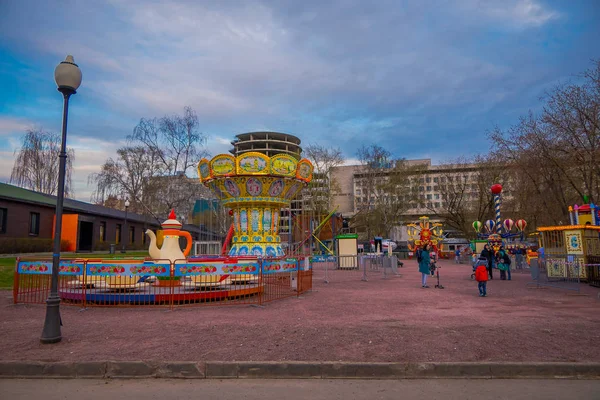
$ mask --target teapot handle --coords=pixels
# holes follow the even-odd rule
[[[192,244],[192,239],[191,234],[187,231],[180,231],[179,234],[180,236],[184,236],[186,238],[186,242],[187,242],[185,250],[184,249],[183,253],[186,258],[189,254],[191,250]]]

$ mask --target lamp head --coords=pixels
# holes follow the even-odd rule
[[[82,74],[77,64],[75,64],[73,56],[68,55],[65,60],[60,63],[55,69],[55,81],[60,92],[74,94],[80,85],[82,80]]]
[[[125,204],[125,206],[126,208],[130,206],[130,203],[128,199],[126,199]]]

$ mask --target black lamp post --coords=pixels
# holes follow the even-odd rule
[[[126,238],[127,239],[123,240],[121,253],[126,253],[126,244],[129,240],[130,238],[127,223],[127,218],[128,208],[130,204],[129,200],[127,199],[126,198],[125,205],[125,212],[124,225],[124,229]]]
[[[55,215],[54,243],[53,250],[52,273],[50,294],[46,301],[47,306],[45,320],[42,334],[40,339],[41,343],[56,343],[61,341],[60,298],[58,294],[58,284],[61,241],[62,218],[64,194],[66,163],[67,156],[66,151],[68,109],[70,95],[75,94],[81,83],[82,79],[82,75],[81,71],[71,55],[68,55],[65,60],[58,65],[55,70],[55,79],[58,91],[62,93],[63,97],[63,110],[62,133],[61,149],[59,155],[59,170],[57,199]]]

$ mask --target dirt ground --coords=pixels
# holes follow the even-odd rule
[[[441,262],[442,290],[433,288],[435,281],[430,281],[430,288],[423,290],[415,261],[408,261],[400,271],[402,275],[383,280],[381,275],[371,274],[368,282],[362,282],[357,273],[331,274],[329,283],[324,283],[320,270],[315,273],[314,290],[301,296],[267,304],[263,308],[244,306],[179,308],[174,310],[134,308],[127,309],[62,307],[63,342],[52,345],[41,345],[39,341],[45,313],[45,306],[12,305],[12,292],[0,291],[0,353],[3,360],[89,361],[96,360],[256,361],[260,360],[403,362],[452,361],[600,361],[600,302],[597,289],[582,284],[582,296],[574,296],[558,289],[528,289],[529,274],[513,273],[513,281],[492,280],[488,284],[488,298],[478,298],[477,283],[470,280],[471,266]]]

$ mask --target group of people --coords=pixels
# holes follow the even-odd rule
[[[493,268],[495,263],[500,272],[500,280],[511,280],[511,262],[510,257],[504,246],[500,246],[499,250],[495,254],[488,244],[485,244],[484,248],[476,261],[474,266],[475,272],[475,279],[478,283],[479,296],[483,297],[487,296],[487,280],[493,280]]]

